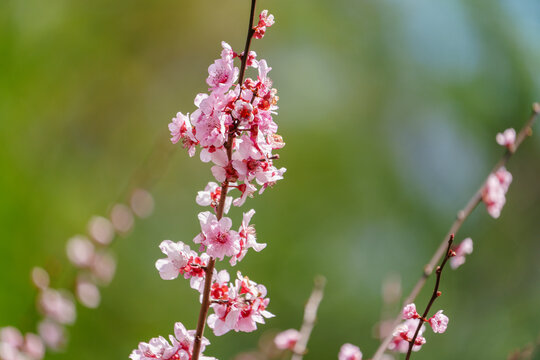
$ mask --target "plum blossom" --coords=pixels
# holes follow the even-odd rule
[[[210,306],[214,309],[214,314],[210,315],[207,320],[209,327],[213,329],[215,335],[220,336],[232,330],[236,331],[249,332],[253,331],[257,329],[257,323],[265,323],[264,318],[269,318],[275,316],[269,312],[265,310],[270,300],[266,296],[266,288],[262,285],[257,284],[248,278],[243,276],[238,271],[238,277],[234,284],[229,284],[228,289],[228,294],[222,294],[220,298],[211,298],[216,301]]]
[[[169,125],[169,130],[171,134],[171,142],[174,144],[181,140],[184,148],[188,149],[188,153],[190,157],[193,157],[196,151],[196,146],[198,142],[195,137],[195,135],[189,118],[189,114],[185,115],[178,111],[176,117],[172,118],[171,122]]]
[[[233,59],[233,54],[232,50],[228,44],[222,41],[223,50],[220,59],[215,60],[215,62],[209,66],[208,71],[209,75],[206,81],[210,88],[209,90],[227,91],[238,78],[239,70],[238,68],[234,66]]]
[[[512,177],[511,173],[507,171],[505,167],[502,167],[494,173],[490,174],[486,182],[482,192],[482,199],[486,206],[488,213],[494,218],[498,218],[506,201],[505,196],[512,181]]]
[[[274,343],[278,349],[285,350],[293,350],[300,337],[299,331],[295,329],[289,329],[282,332],[278,333],[274,339]]]
[[[507,128],[503,133],[498,133],[496,136],[496,141],[499,145],[504,146],[508,148],[510,148],[514,145],[516,138],[516,133],[515,129],[511,128]]]
[[[223,260],[224,256],[235,256],[240,250],[240,238],[237,232],[230,230],[232,223],[231,218],[224,217],[218,220],[216,216],[209,212],[201,212],[198,217],[200,221],[202,232],[193,239],[194,243],[200,243],[204,249],[205,248],[208,255]]]
[[[249,224],[252,218],[255,213],[255,209],[251,209],[251,210],[243,214],[243,218],[241,226],[238,233],[240,240],[240,250],[235,256],[231,257],[230,262],[232,266],[236,265],[237,261],[241,261],[245,256],[249,248],[253,248],[254,250],[258,252],[262,250],[266,247],[266,244],[257,243],[256,238],[256,234],[254,226]]]
[[[49,288],[41,292],[38,298],[38,302],[39,308],[44,315],[61,324],[73,324],[75,320],[76,316],[75,304],[74,304],[72,299],[68,296],[67,292],[54,290]]]
[[[58,350],[64,347],[67,341],[65,329],[62,325],[58,324],[52,320],[46,319],[38,324],[38,331],[39,335],[43,340],[46,346],[54,350]]]
[[[40,360],[44,357],[45,349],[42,339],[38,336],[29,332],[23,336],[18,329],[11,327],[5,327],[0,329],[0,359],[7,360]]]
[[[174,360],[191,360],[195,334],[194,330],[187,330],[182,323],[177,322],[174,327],[174,336],[169,334],[169,342],[163,337],[152,338],[148,343],[141,342],[137,349],[133,350],[129,357],[131,360],[149,360],[153,359]],[[201,344],[201,354],[207,345],[209,345],[209,341],[203,337]],[[208,360],[216,359],[210,357],[202,356],[199,359]]]
[[[349,343],[343,344],[338,355],[338,359],[341,360],[361,360],[362,358],[362,354],[359,348],[359,347],[356,346]]]
[[[442,315],[443,310],[439,310],[436,314],[431,317],[428,321],[431,326],[433,331],[436,333],[444,333],[446,330],[449,321],[448,317],[443,314]]]
[[[274,23],[274,16],[270,14],[269,16],[268,11],[269,10],[263,10],[259,16],[259,21],[257,25],[254,29],[254,33],[253,37],[256,39],[261,39],[265,34],[267,26],[268,27],[272,26]]]
[[[466,238],[460,243],[458,247],[454,249],[454,251],[456,255],[450,258],[450,266],[454,269],[455,269],[462,265],[465,261],[466,255],[471,254],[473,251],[473,242],[471,238]]]
[[[180,241],[175,243],[170,240],[164,240],[159,246],[161,250],[168,257],[165,259],[161,259],[157,260],[155,265],[157,270],[158,270],[161,278],[165,280],[169,280],[176,279],[184,267],[188,264],[188,260],[193,256],[189,246]]]
[[[221,186],[214,182],[209,182],[203,191],[199,191],[196,200],[197,204],[201,206],[211,206],[216,212],[221,196]],[[230,208],[233,201],[232,197],[227,196],[225,200],[224,208],[223,210],[224,214],[227,214]]]
[[[416,319],[420,317],[421,316],[417,313],[415,304],[414,303],[410,303],[412,304],[409,304],[404,307],[402,312],[404,321],[405,320],[410,319]]]
[[[409,344],[413,337],[419,323],[420,319],[408,319],[402,324],[398,326],[395,330],[393,334],[393,338],[388,347],[389,350],[404,353],[408,352]],[[416,338],[415,343],[412,350],[417,352],[426,341],[422,335],[425,330],[425,326],[423,324]]]

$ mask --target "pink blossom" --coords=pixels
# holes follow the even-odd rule
[[[238,78],[239,70],[237,67],[234,67],[233,60],[230,54],[229,49],[223,49],[227,51],[222,51],[222,58],[215,60],[213,64],[209,66],[208,71],[209,75],[206,81],[210,88],[209,90],[215,91],[218,90],[223,92],[227,91]]]
[[[86,307],[91,308],[96,308],[100,305],[101,297],[100,292],[98,288],[93,282],[88,279],[84,277],[78,276],[76,284],[76,295],[80,303]]]
[[[90,219],[88,226],[88,230],[91,237],[98,243],[102,245],[107,245],[114,239],[115,233],[114,228],[111,222],[107,218],[100,216],[95,216]]]
[[[160,259],[156,261],[155,267],[159,271],[161,279],[168,280],[176,279],[184,267],[188,264],[188,260],[194,255],[189,246],[180,241],[175,243],[170,240],[164,240],[159,246],[161,250],[168,257],[165,259]]]
[[[248,196],[249,197],[253,197],[253,194],[256,192],[257,188],[248,181],[244,181],[244,183],[239,185],[235,185],[236,188],[241,192],[241,196],[238,198],[234,199],[233,204],[234,205],[238,207],[242,206],[245,202]]]
[[[46,270],[40,267],[34,267],[31,274],[32,280],[34,284],[38,289],[43,290],[47,288],[48,288],[50,281],[49,275]]]
[[[92,263],[94,258],[95,252],[95,248],[93,244],[90,240],[83,236],[75,236],[68,240],[66,247],[67,256],[71,263],[77,267],[82,268],[89,267]]]
[[[450,258],[450,266],[454,269],[455,269],[462,265],[465,261],[466,255],[471,254],[473,251],[473,242],[471,238],[465,238],[459,245],[454,251],[455,251],[456,255]]]
[[[38,302],[39,308],[44,315],[61,324],[73,324],[76,317],[75,305],[66,291],[59,291],[48,288],[41,293],[38,298]]]
[[[272,26],[274,23],[274,16],[270,14],[269,16],[268,11],[269,10],[263,10],[259,16],[259,21],[257,25],[254,29],[254,33],[253,37],[256,39],[261,39],[265,34],[266,28]]]
[[[43,358],[45,354],[45,347],[43,342],[41,338],[35,334],[27,333],[24,339],[24,343],[22,348],[22,352],[27,355],[30,359],[39,360]]]
[[[200,221],[202,232],[194,240],[195,243],[199,243],[206,248],[207,255],[223,260],[223,256],[233,256],[240,251],[240,239],[237,232],[230,230],[232,223],[231,219],[225,216],[218,221],[215,215],[209,212],[201,212],[198,217]]]
[[[220,336],[232,330],[236,331],[249,332],[253,331],[257,329],[257,323],[265,323],[264,318],[269,318],[275,316],[266,310],[269,300],[266,296],[266,288],[252,281],[238,273],[238,278],[233,286],[231,283],[228,287],[229,292],[227,296],[227,301],[223,303],[215,303],[211,305],[214,310],[214,314],[210,315],[207,320],[209,327],[213,329],[215,335]]]
[[[234,103],[234,108],[232,111],[232,115],[235,119],[239,121],[241,125],[248,125],[252,121],[254,117],[253,112],[253,106],[248,102],[239,100]]]
[[[448,317],[443,314],[442,315],[443,310],[439,310],[438,312],[429,319],[429,324],[431,325],[432,329],[435,333],[443,333],[446,331],[449,319],[448,318]]]
[[[486,206],[488,213],[494,218],[498,218],[506,201],[505,195],[512,181],[512,175],[502,166],[496,173],[490,174],[487,180],[482,193],[482,198]]]
[[[112,223],[115,230],[121,234],[125,234],[129,232],[132,228],[134,224],[134,218],[133,214],[128,206],[121,204],[115,204],[112,209],[110,217]]]
[[[67,341],[67,337],[63,326],[58,324],[53,321],[46,319],[38,324],[38,332],[40,336],[43,340],[46,346],[54,350],[58,350],[64,347]]]
[[[130,359],[135,360],[149,360],[153,359],[174,360],[191,360],[195,333],[195,330],[186,330],[182,323],[177,322],[174,327],[174,336],[169,334],[169,342],[163,337],[153,338],[147,343],[141,342],[137,349],[133,350],[130,356]],[[209,341],[203,337],[201,343],[201,354],[207,345],[209,345]],[[209,357],[201,356],[200,359],[208,360],[215,359]]]
[[[101,285],[107,285],[111,282],[114,277],[116,269],[116,261],[111,252],[106,251],[102,251],[95,254],[91,267],[91,271],[93,275],[96,279]]]
[[[388,347],[389,350],[404,353],[408,351],[410,341],[411,341],[421,320],[419,319],[408,319],[402,324],[398,326],[395,330],[393,334],[393,338]],[[426,341],[422,335],[425,330],[425,326],[422,325],[419,332],[412,350],[417,352]]]
[[[45,351],[43,343],[40,337],[34,334],[30,333],[25,334],[24,339],[19,330],[13,327],[5,327],[0,329],[0,359],[7,360],[42,360]]]
[[[420,317],[421,316],[417,313],[415,304],[413,303],[406,305],[403,309],[402,313],[403,315],[403,319],[407,320],[408,319],[415,319]]]
[[[516,138],[516,133],[515,129],[511,128],[507,128],[503,133],[498,133],[496,136],[496,141],[499,145],[504,146],[508,148],[510,148],[514,145]]]
[[[262,250],[266,247],[266,244],[257,243],[256,238],[256,234],[254,226],[249,224],[252,218],[255,213],[255,209],[251,209],[251,210],[243,214],[243,218],[241,226],[238,232],[240,239],[240,250],[235,256],[231,257],[230,262],[232,266],[236,265],[237,261],[241,261],[245,256],[249,248],[253,248],[254,250],[258,252]]]
[[[139,188],[134,191],[131,197],[130,202],[131,208],[136,215],[140,218],[145,218],[149,217],[152,213],[154,209],[154,200],[152,195],[147,191],[143,189]]]
[[[349,343],[343,344],[338,355],[338,359],[341,360],[361,360],[362,358],[362,354],[359,348],[359,347],[356,346]]]
[[[209,182],[204,191],[199,191],[196,200],[197,204],[201,206],[211,206],[216,212],[221,196],[221,186],[214,182]],[[227,196],[225,200],[224,209],[224,213],[227,214],[229,210],[232,203],[233,199],[232,197]]]
[[[295,329],[289,329],[282,332],[278,333],[274,339],[274,343],[278,349],[287,350],[293,350],[296,344],[300,337],[299,331]]]

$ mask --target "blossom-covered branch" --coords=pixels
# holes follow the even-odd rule
[[[442,314],[442,310],[437,312],[433,317],[428,320],[427,317],[433,303],[442,294],[439,290],[440,283],[442,272],[447,262],[456,253],[451,250],[451,248],[454,238],[453,234],[449,237],[446,255],[440,266],[437,267],[436,272],[436,281],[432,295],[428,304],[423,312],[422,316],[418,316],[414,304],[407,305],[404,310],[404,318],[409,319],[418,319],[418,324],[414,333],[411,339],[407,339],[409,343],[406,360],[410,358],[414,346],[418,346],[424,343],[426,340],[420,341],[418,345],[416,341],[424,321],[430,324],[434,332],[439,333],[443,333],[446,329],[448,322],[448,318]]]
[[[540,103],[534,103],[532,107],[532,113],[521,130],[517,133],[511,129],[497,135],[496,139],[499,144],[506,147],[506,152],[496,164],[482,185],[473,196],[462,210],[457,213],[457,216],[448,233],[433,255],[431,259],[425,267],[422,275],[413,288],[411,292],[403,302],[404,306],[413,302],[432,273],[435,266],[444,254],[447,246],[447,240],[451,234],[456,234],[473,210],[484,200],[487,210],[492,217],[497,218],[505,201],[505,194],[512,179],[511,175],[506,171],[505,166],[510,158],[517,150],[526,137],[532,135],[532,127],[540,111]],[[373,360],[380,360],[393,338],[392,333],[389,333],[383,340],[374,355]],[[401,313],[393,322],[392,328],[398,326],[401,320]]]
[[[222,42],[221,56],[209,66],[207,80],[209,92],[196,95],[194,103],[197,108],[191,115],[179,112],[169,125],[173,144],[180,142],[192,157],[199,148],[201,161],[213,163],[211,171],[218,183],[210,182],[196,197],[197,204],[211,207],[213,211],[204,211],[198,214],[201,231],[192,241],[199,246],[198,253],[181,241],[175,243],[167,239],[161,243],[160,248],[167,257],[156,262],[156,267],[162,279],[167,280],[177,279],[180,275],[190,280],[190,286],[199,292],[201,304],[196,330],[186,330],[182,337],[185,344],[180,348],[178,336],[170,338],[170,343],[161,337],[151,339],[149,343],[140,343],[130,356],[131,360],[164,359],[177,359],[196,360],[204,357],[200,354],[208,342],[203,336],[206,322],[217,337],[232,330],[250,332],[257,329],[257,324],[274,315],[266,310],[269,300],[266,288],[238,272],[236,281],[232,282],[226,270],[217,271],[215,267],[217,260],[227,259],[233,267],[244,258],[250,248],[258,252],[265,248],[266,244],[257,243],[255,228],[250,222],[256,211],[252,209],[244,213],[239,231],[232,230],[232,220],[224,216],[232,206],[242,206],[249,197],[253,197],[259,185],[259,194],[282,178],[286,168],[275,168],[273,161],[280,157],[272,152],[286,145],[277,133],[277,125],[273,120],[273,115],[277,114],[277,90],[272,87],[272,80],[267,76],[271,69],[263,59],[258,60],[256,52],[250,51],[251,39],[262,39],[267,28],[273,25],[274,17],[265,10],[260,13],[258,24],[253,25],[256,1],[252,0],[248,33],[243,53],[236,53],[229,44]],[[257,80],[244,77],[247,67],[258,69]],[[234,189],[239,191],[238,197],[229,196]],[[240,59],[240,69],[234,65],[234,59]],[[215,312],[208,316],[210,307]],[[176,322],[175,329],[182,324]]]

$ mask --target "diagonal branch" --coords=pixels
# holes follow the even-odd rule
[[[422,275],[407,298],[403,301],[403,306],[413,302],[423,287],[426,281],[432,273],[435,266],[444,254],[446,247],[446,239],[452,234],[457,234],[463,223],[476,207],[482,200],[482,193],[488,177],[469,201],[465,207],[457,213],[456,219],[442,242],[437,249],[429,262],[425,267]],[[511,157],[517,150],[526,137],[532,135],[532,126],[537,117],[540,112],[540,103],[534,103],[532,109],[532,114],[517,135],[514,145],[509,148],[495,166],[488,176],[495,172],[505,165]],[[387,348],[392,338],[391,332],[384,339],[375,353],[373,360],[380,360]],[[401,317],[399,314],[393,322],[392,328],[394,328],[401,322]]]

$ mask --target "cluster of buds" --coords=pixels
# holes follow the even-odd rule
[[[201,162],[212,162],[211,172],[217,182],[211,181],[196,195],[196,203],[202,206],[209,206],[213,211],[204,211],[198,214],[201,231],[192,241],[200,246],[197,253],[184,243],[165,240],[160,245],[160,249],[168,257],[157,260],[156,267],[162,279],[171,280],[182,276],[190,281],[190,286],[200,293],[201,310],[207,302],[214,312],[206,320],[216,337],[232,331],[250,332],[257,329],[257,323],[264,323],[266,318],[274,316],[266,310],[269,302],[266,289],[238,273],[238,277],[233,284],[226,270],[217,271],[214,267],[215,260],[227,258],[232,267],[244,258],[250,248],[258,252],[265,248],[266,244],[257,243],[255,228],[250,222],[255,213],[253,209],[245,212],[238,230],[232,230],[233,221],[223,215],[228,213],[231,206],[242,206],[249,197],[253,197],[257,190],[261,193],[282,178],[286,168],[275,168],[273,161],[280,157],[272,152],[286,145],[277,133],[277,124],[272,120],[277,110],[278,94],[267,74],[271,69],[265,60],[258,60],[255,52],[249,50],[249,45],[243,53],[234,52],[229,44],[222,42],[221,56],[209,66],[207,80],[209,93],[199,93],[193,102],[197,108],[191,115],[178,112],[169,125],[172,144],[181,143],[192,158],[199,149]],[[186,346],[179,351],[172,336],[170,345],[164,338],[153,338],[149,344],[143,343],[129,357],[134,360],[151,359],[189,359],[198,357],[200,353],[194,354],[199,333],[182,331],[182,338]],[[260,15],[258,24],[251,29],[248,36],[258,39],[263,37],[267,28],[275,22],[265,9]],[[244,78],[244,71],[249,67],[257,69],[257,79]],[[242,66],[241,70],[235,66],[234,59],[240,59]],[[176,331],[176,327],[186,330],[177,322],[175,329],[176,340],[180,340]],[[187,341],[191,335],[196,339],[192,342]]]

